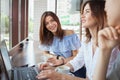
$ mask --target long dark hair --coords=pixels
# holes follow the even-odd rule
[[[84,6],[85,8],[86,4],[89,4],[90,8],[91,8],[92,14],[95,18],[98,26],[97,29],[96,33],[97,32],[96,34],[99,34],[98,33],[98,31],[104,28],[106,24],[106,12],[104,11],[105,5],[105,1],[101,0],[102,1],[98,0],[89,0],[84,3],[83,4],[81,11],[82,9],[82,14],[84,9]],[[88,28],[85,29],[86,33],[86,35],[85,33],[87,40],[86,38],[86,42],[89,42],[91,40],[91,36],[92,37]],[[97,40],[99,39],[96,39],[96,45],[98,43]],[[98,38],[98,36],[96,35],[97,37],[95,38]]]
[[[50,11],[45,11],[47,12],[44,12],[41,18],[40,27],[39,33],[40,37],[40,40],[41,44],[47,45],[51,45],[53,41],[54,36],[52,32],[49,31],[46,27],[45,20],[47,16],[51,16],[57,23],[58,25],[56,33],[56,36],[61,39],[62,39],[64,35],[64,31],[62,30],[60,22],[56,14]]]

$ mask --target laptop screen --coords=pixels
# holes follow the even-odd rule
[[[11,72],[12,66],[10,60],[10,59],[7,48],[7,47],[4,39],[0,44],[0,53],[2,60],[3,65],[6,72],[7,72],[7,76],[11,77],[9,76],[11,76]]]

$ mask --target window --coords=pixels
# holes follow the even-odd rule
[[[10,13],[10,0],[1,0],[0,3],[0,9],[1,7],[0,11],[1,15],[0,16],[0,24],[1,22],[0,27],[0,40],[1,42],[4,38],[6,40],[7,46],[9,50],[9,40],[10,26],[10,15],[9,17]]]
[[[65,1],[61,0],[57,0],[57,14],[61,22],[63,30],[64,29],[70,29],[76,31],[74,32],[78,34],[79,36],[80,34],[80,13],[79,9],[80,5],[79,7],[80,3],[80,0],[63,0]]]

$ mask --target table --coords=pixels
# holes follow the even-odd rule
[[[41,63],[39,62],[44,62],[50,57],[52,57],[52,55],[44,53],[44,51],[37,46],[39,46],[39,42],[38,41],[34,41],[30,40],[29,41],[23,40],[23,41],[19,43],[10,50],[9,49],[9,54],[11,59],[12,65],[15,67],[22,66],[28,64],[26,65],[31,66]],[[4,75],[4,72],[1,73]]]

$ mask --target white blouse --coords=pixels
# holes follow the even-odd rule
[[[69,62],[73,67],[75,72],[76,71],[79,69],[85,64],[86,68],[86,73],[87,77],[91,80],[93,75],[96,64],[96,62],[98,58],[99,52],[99,48],[97,47],[95,52],[93,56],[92,46],[92,42],[88,42],[90,43],[82,43],[81,47],[79,52],[75,58]],[[109,65],[108,72],[110,68],[111,70],[111,66],[114,62],[116,58],[117,54],[118,53],[114,53],[115,49],[114,48],[112,55],[114,54],[114,56],[111,56],[110,60],[111,59],[109,63]]]

